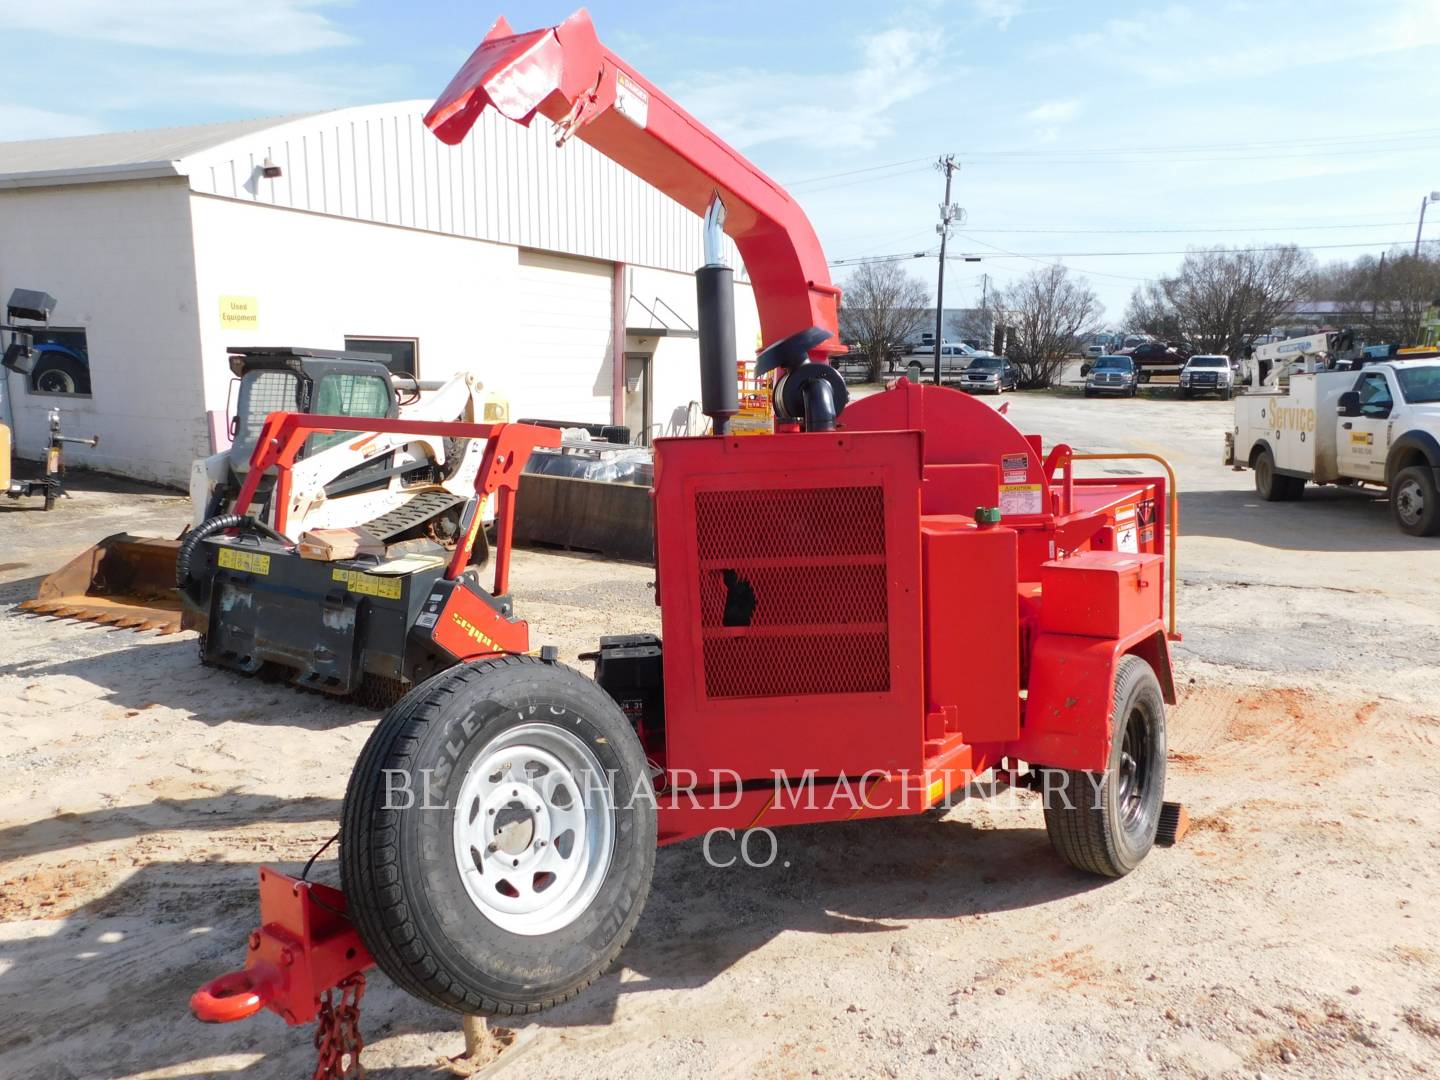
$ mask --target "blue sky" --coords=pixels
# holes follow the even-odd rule
[[[1116,321],[1137,281],[1172,270],[1185,247],[1300,242],[1325,261],[1413,241],[1421,196],[1440,187],[1440,0],[1113,3],[1054,0],[932,0],[903,4],[726,0],[663,5],[639,0],[599,0],[589,5],[602,40],[792,191],[809,213],[832,260],[931,250],[942,185],[932,159],[952,151],[962,163],[953,198],[969,213],[951,251],[984,255],[984,262],[951,264],[946,304],[977,302],[984,272],[996,285],[1049,260],[1086,274]],[[42,137],[280,114],[437,94],[498,13],[522,30],[560,21],[573,5],[545,0],[511,4],[281,0],[0,0],[6,74],[0,85],[0,139]],[[936,262],[931,257],[906,264],[918,276],[933,281]],[[1425,234],[1440,239],[1440,205]]]

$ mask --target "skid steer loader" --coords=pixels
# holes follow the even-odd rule
[[[387,546],[422,539],[453,548],[467,502],[471,499],[484,441],[370,432],[365,420],[402,418],[421,421],[502,422],[508,419],[508,405],[494,396],[485,397],[481,383],[468,373],[437,384],[391,374],[377,354],[294,348],[235,349],[229,360],[238,385],[229,449],[193,462],[190,485],[192,516],[189,528],[230,510],[248,474],[252,452],[268,414],[279,411],[352,418],[356,431],[312,435],[292,471],[285,512],[279,516],[285,537],[296,542],[307,530],[361,527]],[[41,581],[35,598],[20,604],[23,611],[169,634],[181,629],[181,602],[176,590],[176,561],[183,534],[174,540],[121,533],[107,536]],[[268,526],[275,522],[274,476],[261,476],[249,514]],[[487,554],[481,529],[472,561],[482,563]],[[490,521],[494,511],[486,506],[481,513]]]

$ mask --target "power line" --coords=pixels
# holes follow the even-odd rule
[[[1301,224],[1262,226],[1195,227],[1163,228],[1045,228],[996,226],[979,228],[971,227],[970,233],[1068,235],[1100,234],[1105,235],[1138,234],[1176,234],[1199,233],[1288,231],[1345,230],[1410,225],[1411,221],[1390,221],[1349,224]]]
[[[1249,253],[1279,250],[1290,247],[1313,251],[1324,250],[1404,246],[1413,242],[1409,240],[1394,241],[1376,241],[1365,243],[1324,244],[1314,245],[1270,245],[1243,247],[1192,248],[1188,249],[1074,252],[1069,251],[1055,252],[1030,252],[1029,257],[1046,258],[1092,257],[1115,257],[1227,253]],[[1440,239],[1421,241],[1425,243],[1438,243]],[[965,235],[964,239],[974,239]]]
[[[1422,128],[1346,135],[1213,143],[1130,145],[1114,147],[1093,147],[1079,148],[1068,152],[1077,155],[1189,153],[1216,151],[1238,151],[1310,146],[1351,146],[1375,143],[1409,142],[1440,138],[1440,128]],[[1017,148],[985,151],[979,150],[971,152],[996,156],[1044,156],[1056,153],[1054,149]]]
[[[932,159],[927,156],[857,169],[782,182],[784,187],[794,187],[810,183],[851,176],[920,163],[927,163]]]
[[[1011,257],[1041,260],[1059,258],[1129,257],[1222,253],[1252,253],[1277,250],[1293,246],[1302,250],[1322,250],[1404,246],[1413,243],[1408,240],[1337,244],[1303,245],[1271,245],[1239,247],[1192,248],[1168,250],[1095,251],[1033,252],[1028,253],[1014,252],[980,240],[971,235],[955,233],[958,237]],[[828,265],[834,266],[868,262],[882,262],[937,257],[934,251],[920,251],[849,257],[830,261]],[[1440,243],[1440,238],[1421,240],[1426,244]],[[965,255],[949,256],[950,260],[963,259]]]

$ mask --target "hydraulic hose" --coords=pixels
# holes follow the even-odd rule
[[[242,529],[262,534],[291,546],[289,539],[263,523],[245,515],[223,514],[206,520],[186,534],[177,552],[176,561],[176,586],[183,591],[187,588],[190,576],[190,562],[194,552],[200,543],[214,534],[232,529]]]

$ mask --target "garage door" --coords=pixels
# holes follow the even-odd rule
[[[613,269],[610,264],[527,251],[519,252],[514,341],[518,355],[505,383],[511,400],[511,418],[529,417],[609,423],[611,416],[613,365],[611,337]]]

